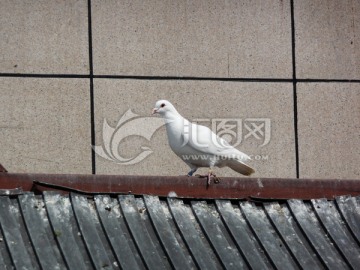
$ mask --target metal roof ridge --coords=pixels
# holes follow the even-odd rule
[[[52,174],[30,173],[8,173],[0,173],[0,189],[9,189],[22,188],[23,191],[32,191],[40,193],[47,190],[56,190],[64,192],[74,192],[92,195],[97,194],[119,194],[152,195],[163,197],[196,198],[203,199],[247,199],[252,198],[269,200],[294,199],[310,199],[323,198],[332,199],[338,196],[347,195],[356,196],[360,196],[360,180],[352,179],[306,179],[284,178],[255,178],[233,177],[222,177],[220,183],[207,186],[206,180],[202,178],[183,176],[159,176],[137,175],[104,175],[82,174]]]

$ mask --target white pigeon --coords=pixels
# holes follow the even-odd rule
[[[243,153],[232,146],[225,140],[214,133],[207,127],[190,122],[179,114],[173,105],[168,100],[160,100],[156,102],[155,107],[152,112],[153,114],[157,113],[164,118],[166,124],[166,128],[169,144],[174,153],[182,159],[191,169],[187,176],[192,176],[195,171],[200,167],[208,167],[210,172],[206,175],[209,185],[212,175],[216,181],[219,181],[213,173],[212,174],[213,167],[229,167],[235,171],[245,175],[251,175],[255,171],[243,162],[251,159],[249,156]]]

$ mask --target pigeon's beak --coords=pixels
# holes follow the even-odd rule
[[[158,112],[156,111],[159,109],[155,108],[152,110],[152,115]]]

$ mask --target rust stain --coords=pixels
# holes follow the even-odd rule
[[[254,198],[263,199],[308,199],[325,198],[332,199],[337,196],[345,195],[360,196],[360,180],[320,179],[292,179],[270,178],[240,178],[224,177],[219,184],[211,184],[208,188],[205,179],[195,177],[179,176],[143,176],[121,175],[87,175],[65,174],[35,174],[13,173],[0,174],[0,189],[12,189],[21,187],[25,191],[41,192],[51,190],[56,190],[63,193],[75,192],[92,195],[95,194],[118,194],[153,195],[165,197],[177,195],[175,197],[184,198],[215,199],[250,199]]]

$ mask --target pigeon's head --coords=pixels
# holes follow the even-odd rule
[[[152,111],[152,114],[158,113],[159,114],[162,116],[164,116],[168,113],[177,113],[176,109],[175,108],[169,101],[165,100],[160,100],[156,102],[155,107]]]

